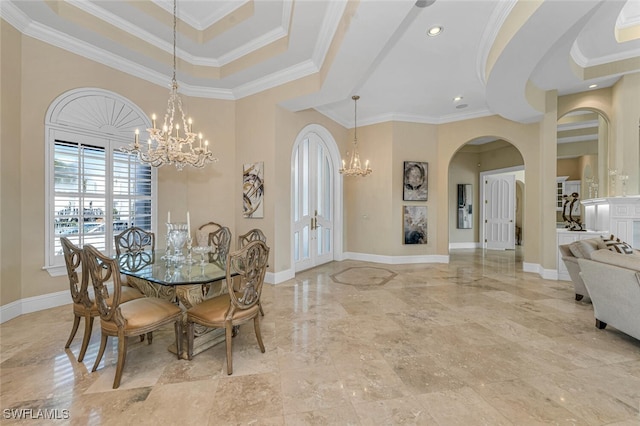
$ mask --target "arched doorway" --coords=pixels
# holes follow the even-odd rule
[[[479,249],[483,248],[512,249],[524,238],[524,230],[522,226],[522,216],[518,224],[518,207],[523,205],[523,191],[521,186],[520,198],[517,197],[517,187],[524,184],[524,160],[519,150],[509,142],[493,136],[473,138],[460,148],[452,157],[449,164],[449,240],[449,249]],[[468,185],[471,189],[471,196],[464,199],[465,207],[461,208],[458,185]],[[471,226],[460,226],[466,222],[459,220],[458,216],[461,211],[467,214],[472,212]],[[499,231],[493,234],[487,231],[488,225]],[[487,187],[490,183],[495,190],[488,191]],[[497,206],[491,210],[487,210],[487,206]],[[492,215],[496,222],[491,224],[492,218],[487,215]],[[492,234],[498,241],[491,242]],[[500,197],[490,201],[487,197]],[[519,227],[520,235],[516,232]]]
[[[292,218],[291,231],[292,263],[296,272],[341,258],[342,254],[342,181],[337,171],[340,160],[339,153],[334,138],[324,127],[317,125],[309,125],[300,132],[293,147],[291,164],[292,178]]]

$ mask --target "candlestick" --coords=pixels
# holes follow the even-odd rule
[[[135,134],[134,141],[136,146],[138,145],[139,137],[139,129],[136,128],[135,130]]]
[[[171,211],[168,211],[167,218],[167,223],[171,223],[170,212]]]
[[[154,114],[152,114],[152,128],[155,129],[156,127],[156,115]]]
[[[187,229],[189,236],[191,235],[190,228],[190,215],[188,211],[187,214]]]

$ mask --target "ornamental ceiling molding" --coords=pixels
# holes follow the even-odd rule
[[[330,2],[311,58],[285,69],[281,70],[230,89],[198,85],[192,85],[179,81],[181,94],[194,97],[228,100],[236,100],[306,77],[319,71],[326,57],[335,33],[338,28],[348,1],[342,0]],[[0,2],[0,16],[23,34],[45,43],[51,45],[160,86],[164,87],[168,85],[166,73],[161,73],[122,57],[32,20],[11,2]],[[140,30],[136,30],[135,36],[148,39],[149,43],[167,52],[171,50],[170,44]],[[196,64],[205,64],[213,62],[204,58],[197,58],[180,51],[180,59]],[[105,21],[125,31],[130,31],[121,19],[112,15]],[[290,7],[284,7],[283,18],[286,18],[286,29],[290,28],[292,1],[284,0]],[[257,48],[269,40],[258,38],[256,42],[249,47],[244,47],[243,51],[248,52]],[[241,54],[240,50],[236,49],[234,54]],[[233,57],[225,56],[225,61]],[[271,34],[264,37],[275,37]]]

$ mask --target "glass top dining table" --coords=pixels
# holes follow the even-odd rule
[[[156,250],[154,251],[144,251],[132,253],[123,253],[117,257],[121,273],[157,284],[167,286],[172,286],[206,284],[222,280],[226,278],[226,265],[223,263],[215,263],[209,262],[205,257],[205,261],[197,260],[192,264],[169,261],[164,258],[164,250]],[[236,272],[230,275],[235,276]]]

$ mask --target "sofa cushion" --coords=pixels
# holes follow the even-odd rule
[[[638,271],[640,271],[640,253],[636,251],[629,255],[625,255],[606,249],[601,249],[591,253],[591,258],[592,260]]]
[[[589,239],[581,240],[570,243],[569,248],[571,252],[576,258],[581,258],[591,259],[591,254],[599,248],[600,239],[598,238]]]

